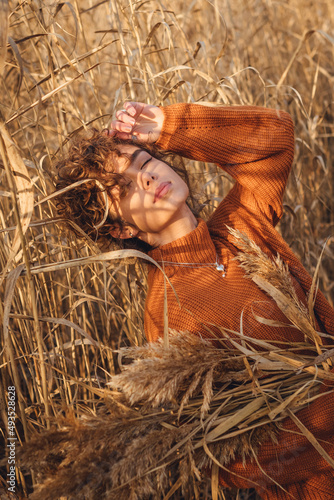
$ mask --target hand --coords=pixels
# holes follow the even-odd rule
[[[115,135],[121,139],[133,139],[133,135],[139,142],[152,144],[158,140],[160,135],[164,119],[164,114],[160,108],[152,105],[136,102],[124,102],[124,110],[117,111],[116,116],[116,120],[113,120],[111,124],[111,128],[108,132],[109,135]]]

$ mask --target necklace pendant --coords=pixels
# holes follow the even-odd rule
[[[225,277],[225,275],[226,277],[225,268],[223,264],[218,264],[220,263],[216,262],[216,270],[222,272],[222,277]]]

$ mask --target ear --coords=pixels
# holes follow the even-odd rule
[[[139,231],[136,229],[130,226],[123,226],[115,225],[114,227],[110,228],[109,232],[113,238],[118,239],[129,239],[137,236]]]

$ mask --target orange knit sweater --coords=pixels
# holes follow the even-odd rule
[[[285,324],[290,323],[273,301],[250,280],[244,277],[244,273],[234,258],[238,252],[225,225],[244,231],[266,254],[276,256],[278,252],[288,265],[299,298],[304,301],[313,280],[274,227],[282,215],[282,199],[293,158],[294,146],[293,123],[286,112],[254,107],[207,107],[190,104],[179,104],[162,108],[166,119],[157,146],[188,158],[217,164],[235,179],[235,185],[206,223],[200,219],[196,229],[184,237],[150,252],[150,256],[159,261],[179,263],[180,265],[165,265],[165,270],[174,289],[167,285],[168,326],[179,331],[189,331],[207,338],[222,335],[218,326],[239,331],[241,316],[243,331],[251,337],[280,342],[303,342],[303,333],[292,327],[275,328],[257,321],[256,316],[277,320]],[[334,498],[334,470],[318,453],[290,419],[284,419],[277,446],[270,442],[261,445],[258,456],[259,465],[250,461],[244,466],[238,457],[229,467],[230,472],[220,471],[220,481],[223,486],[243,488],[255,487],[264,500],[298,499],[303,500]],[[298,417],[321,442],[322,446],[334,457],[334,399],[332,393],[318,398],[311,406],[298,412]],[[149,341],[156,341],[163,333],[164,277],[156,267],[149,269],[149,290],[145,307],[145,330]],[[316,320],[321,331],[334,335],[334,311],[319,291],[315,303]],[[214,263],[217,257],[226,270],[225,277],[213,267],[200,266],[201,263]],[[193,263],[198,266],[182,266],[183,263]],[[275,485],[274,481],[282,485],[287,492]]]

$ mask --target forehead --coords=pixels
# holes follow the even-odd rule
[[[144,150],[136,146],[130,145],[122,145],[118,147],[118,151],[120,152],[120,156],[114,152],[111,155],[111,164],[110,166],[115,173],[120,173],[127,169],[136,159],[139,154]]]

